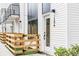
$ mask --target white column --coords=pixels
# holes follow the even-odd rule
[[[28,13],[27,4],[25,4],[25,13],[24,17],[25,15],[24,26],[24,33],[27,34],[28,34]]]
[[[40,2],[38,5],[38,33],[40,36],[40,51],[44,51],[44,37],[43,39],[44,33],[44,22],[43,24],[44,20],[42,16],[42,4]]]
[[[21,26],[20,24],[21,28],[20,26],[20,32],[23,33],[27,34],[28,32],[28,17],[27,12],[28,14],[27,9],[27,4],[23,3],[21,3],[20,6],[20,16]]]
[[[2,24],[0,24],[0,32],[2,32]]]
[[[20,25],[20,33],[24,33],[24,15],[25,9],[24,11],[25,7],[24,3],[20,3],[20,22],[21,20]]]

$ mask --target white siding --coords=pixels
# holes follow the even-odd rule
[[[54,3],[56,4],[52,4],[51,9],[55,9],[56,11],[55,22],[56,20],[56,26],[54,28],[53,24],[53,21],[51,21],[51,46],[57,47],[61,47],[59,46],[63,47],[67,47],[67,4],[61,3]],[[52,16],[51,17],[52,19]]]
[[[55,9],[56,10],[56,14],[55,18],[56,22],[56,27],[53,26],[53,21],[54,17],[53,19],[53,13],[49,13],[51,14],[50,17],[51,19],[50,24],[51,22],[50,29],[50,48],[47,53],[51,55],[53,55],[54,51],[54,49],[53,51],[54,47],[61,47],[59,46],[63,47],[67,47],[67,4],[61,3],[53,3],[55,4],[51,4],[51,9]],[[42,13],[41,8],[41,7],[37,7],[39,8],[38,11],[38,32],[40,35],[40,40],[41,38],[40,42],[41,40],[40,44],[41,42],[40,47],[40,48],[43,52],[44,50],[44,45],[45,47],[44,42],[44,37],[43,39],[44,33],[44,20],[41,13]],[[39,5],[41,6],[41,4]],[[49,52],[49,50],[50,50],[50,51]]]
[[[69,3],[68,6],[68,24],[69,28],[68,26],[69,31],[68,29],[68,37],[69,35],[68,39],[69,37],[69,42],[70,44],[79,43],[79,3]]]

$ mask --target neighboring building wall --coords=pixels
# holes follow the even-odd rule
[[[14,32],[19,33],[19,28],[18,25],[19,27],[19,23],[20,22],[16,21],[16,19],[12,19],[10,20],[14,20]],[[19,20],[19,19],[18,18],[18,20]]]
[[[12,33],[12,27],[11,29],[12,25],[13,24],[9,23],[7,24],[6,25],[6,32],[8,32]]]
[[[16,32],[19,33],[17,32],[22,33],[27,33],[28,23],[27,16],[28,18],[27,13],[27,4],[23,3],[20,3],[20,19],[18,21],[14,18],[11,18],[11,20],[14,20],[14,28],[13,32]],[[4,8],[8,8],[10,4],[6,4],[8,5]],[[1,5],[3,6],[7,5],[5,4]],[[5,25],[4,24],[4,26],[5,26]],[[3,28],[4,28],[4,27],[3,26]],[[8,28],[8,27],[7,26],[7,28]],[[3,30],[4,32],[4,29]]]
[[[3,8],[7,8],[11,3],[0,3],[0,9]]]
[[[67,16],[68,14],[68,38],[69,44],[74,44],[78,43],[79,45],[79,3],[68,3],[67,7],[68,9],[67,8],[68,12]]]
[[[6,26],[5,28],[5,23],[3,24],[2,22],[2,32],[6,32],[5,31]]]

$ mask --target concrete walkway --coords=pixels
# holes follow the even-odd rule
[[[14,56],[5,46],[4,44],[0,42],[0,56]],[[36,53],[36,54],[24,55],[19,55],[22,56],[46,56],[46,54],[42,54]]]
[[[14,56],[5,46],[5,45],[0,42],[0,56]]]

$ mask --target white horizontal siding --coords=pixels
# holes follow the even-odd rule
[[[54,49],[53,51],[54,47],[67,47],[67,4],[61,3],[53,3],[55,4],[51,4],[51,9],[55,9],[56,10],[56,14],[55,18],[56,22],[56,26],[54,28],[53,23],[53,18],[54,20],[53,15],[52,11],[51,13],[50,18],[50,25],[51,23],[50,28],[50,47],[47,52],[49,54],[53,55],[54,51]],[[41,6],[43,5],[39,4],[38,11],[38,32],[40,36],[40,40],[41,38],[40,43],[40,50],[43,51],[44,51],[45,47],[44,49],[45,45],[44,42],[45,44],[44,39],[44,19],[43,19]]]
[[[55,28],[53,25],[53,18],[54,20],[53,15],[52,13],[51,17],[51,21],[49,22],[51,22],[50,29],[50,45],[51,47],[49,52],[47,53],[50,53],[52,55],[54,52],[54,47],[67,47],[67,5],[62,3],[54,3],[56,4],[51,4],[51,9],[55,9],[56,11],[55,18],[56,24]]]
[[[55,3],[57,4],[52,4],[52,8],[51,9],[53,9],[53,6],[55,8],[56,12],[55,21],[56,19],[56,26],[54,28],[53,24],[53,21],[50,22],[52,22],[51,25],[51,46],[57,47],[61,47],[59,46],[63,47],[67,47],[67,5],[63,3]]]
[[[69,38],[69,43],[72,44],[79,43],[79,3],[69,3],[68,6],[68,20],[69,32],[68,30],[69,36],[68,34]]]

